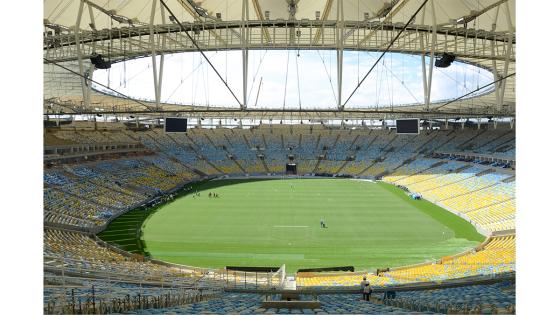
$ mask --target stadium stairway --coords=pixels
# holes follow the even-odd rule
[[[232,160],[237,166],[244,174],[248,174],[247,170],[240,164],[238,160],[234,158],[233,160],[232,158]]]
[[[445,147],[445,146],[453,141],[454,141],[457,136],[457,133],[454,134],[455,130],[452,131],[446,135],[448,138],[448,139],[436,147],[429,150],[423,151],[425,150],[421,150],[420,153],[425,153],[425,154],[436,151],[441,148]]]
[[[187,139],[192,143],[191,146],[195,154],[203,161],[219,173],[224,174],[224,171],[217,167],[214,163],[210,162],[208,158],[201,152],[200,148],[196,142],[187,134],[186,135]]]
[[[377,135],[379,134],[375,135],[367,145],[364,150],[367,150],[365,151],[369,150],[370,147],[374,144],[377,139],[378,137],[379,139],[379,135]]]
[[[476,139],[480,136],[484,134],[487,131],[483,129],[474,135],[474,136],[463,142],[456,146],[460,149],[464,146]]]
[[[320,164],[322,160],[320,159],[318,159],[317,162],[314,167],[312,171],[312,173],[315,173],[313,174],[317,173],[317,171],[319,168]]]
[[[271,172],[266,162],[266,158],[259,158],[256,160],[260,161],[260,162],[263,166],[263,167],[268,175],[269,174],[271,173]]]
[[[344,169],[344,167],[351,161],[346,160],[348,161],[344,161],[344,163],[336,170],[335,174],[340,174],[342,169]]]

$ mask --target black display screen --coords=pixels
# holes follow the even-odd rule
[[[419,134],[419,120],[417,119],[399,119],[397,120],[396,121],[396,126],[397,134]]]
[[[185,118],[165,118],[165,132],[186,132],[187,130],[187,119]]]

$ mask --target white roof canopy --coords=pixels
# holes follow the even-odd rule
[[[342,59],[344,50],[391,51],[425,55],[427,61],[449,51],[462,61],[486,68],[492,72],[496,81],[495,90],[487,94],[445,105],[445,110],[468,113],[515,115],[515,53],[515,0],[428,0],[408,26],[407,22],[423,4],[423,0],[364,1],[360,0],[167,0],[163,1],[182,24],[170,18],[172,14],[157,0],[45,0],[44,8],[45,99],[52,104],[65,104],[62,110],[91,111],[98,107],[107,110],[130,110],[147,108],[131,100],[89,91],[89,85],[77,75],[50,63],[55,62],[83,75],[87,69],[93,70],[88,58],[95,52],[116,60],[187,51],[198,51],[271,49],[329,49],[339,51]],[[428,97],[426,104],[411,105],[408,109],[434,111],[443,104],[431,104]],[[162,104],[158,99],[155,104],[145,102],[149,108],[178,109],[176,105]],[[243,109],[244,96],[238,95]],[[431,72],[428,66],[424,78]],[[397,40],[389,47],[392,40],[398,36]]]

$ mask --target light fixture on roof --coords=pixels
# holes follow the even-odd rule
[[[270,11],[266,10],[265,13],[265,20],[269,20],[270,18]]]
[[[364,19],[365,21],[369,20],[369,12],[364,12]]]
[[[436,59],[435,63],[435,67],[442,68],[446,68],[450,66],[455,59],[455,55],[451,53],[444,52],[442,56],[438,59]]]
[[[216,14],[216,18],[221,21],[221,17],[222,17],[220,12],[217,12]]]
[[[105,60],[101,54],[94,53],[90,56],[90,60],[93,65],[98,69],[107,69],[111,68],[111,64],[110,60]]]
[[[316,20],[320,20],[320,11],[315,11],[315,16]]]

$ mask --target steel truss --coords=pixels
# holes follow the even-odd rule
[[[210,20],[205,22],[182,23],[200,47],[207,50],[276,49],[339,49],[350,50],[379,51],[384,49],[403,27],[402,23],[388,23],[368,21],[313,21],[309,20],[219,21]],[[426,53],[421,40],[430,43],[434,40],[435,53],[451,52],[460,58],[488,60],[515,61],[515,38],[508,33],[469,29],[458,27],[437,26],[436,35],[432,40],[433,27],[426,25],[412,25],[407,27],[389,51],[420,54]],[[150,25],[145,26],[124,27],[95,31],[81,30],[79,38],[73,34],[45,35],[44,40],[44,57],[55,62],[78,60],[78,41],[85,56],[97,52],[114,60],[147,56],[152,53],[150,37]],[[178,24],[153,25],[155,49],[158,53],[192,52],[198,50],[189,39],[183,35]],[[294,40],[290,40],[290,35],[293,30],[298,34]],[[508,54],[508,45],[510,38],[513,46]],[[345,35],[337,42],[337,35],[341,33]]]

